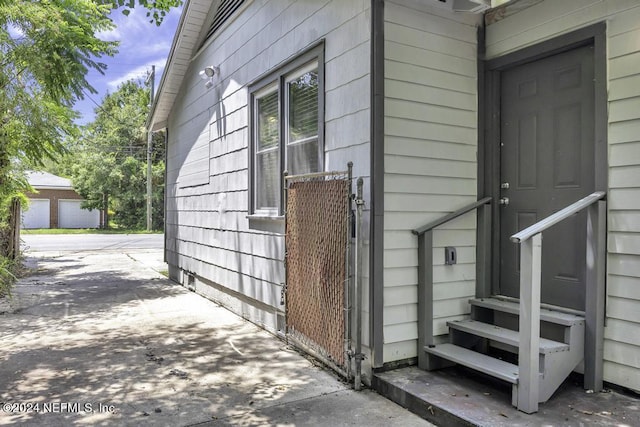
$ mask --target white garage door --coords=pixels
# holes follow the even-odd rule
[[[81,208],[81,200],[60,200],[58,207],[58,224],[59,228],[99,228],[100,213],[97,209],[91,210]]]
[[[27,229],[40,228],[50,228],[50,199],[30,199],[30,203],[26,211],[23,211],[22,216],[22,227]]]

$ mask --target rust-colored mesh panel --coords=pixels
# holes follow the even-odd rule
[[[295,182],[288,186],[286,232],[287,272],[286,315],[288,333],[314,348],[339,366],[344,366],[344,330],[345,326],[344,299],[344,286],[346,278],[345,263],[348,227],[348,207],[349,181],[342,179]]]

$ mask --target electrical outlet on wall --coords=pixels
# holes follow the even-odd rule
[[[452,265],[457,264],[457,252],[455,247],[445,247],[445,265]]]

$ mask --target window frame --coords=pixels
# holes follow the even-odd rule
[[[319,65],[317,61],[311,61],[288,74],[284,77],[283,84],[281,91],[283,109],[282,112],[282,131],[284,132],[281,137],[282,143],[282,150],[285,160],[284,164],[289,173],[292,173],[289,158],[289,148],[305,144],[316,139],[318,145],[317,152],[318,156],[317,160],[318,166],[318,171],[322,171],[322,161],[321,157],[323,157],[319,142],[320,132],[320,115],[318,111],[318,120],[317,119],[318,128],[316,134],[313,136],[294,141],[290,141],[290,121],[291,117],[290,100],[290,83],[295,81],[306,74],[315,70],[318,75],[318,110],[320,107],[319,99],[320,95]]]
[[[282,131],[281,121],[283,112],[280,88],[277,82],[273,82],[261,88],[254,93],[252,98],[253,102],[251,106],[252,113],[251,130],[251,143],[253,151],[251,158],[254,168],[252,168],[251,181],[253,189],[252,198],[254,209],[254,213],[260,216],[275,216],[279,214],[278,210],[278,206],[257,208],[257,183],[256,181],[258,172],[256,164],[256,160],[259,155],[275,151],[277,155],[278,170],[282,169],[283,162],[281,149]],[[259,126],[255,123],[253,119],[257,120],[259,116],[258,109],[258,100],[270,95],[274,93],[277,93],[278,117],[278,141],[275,147],[260,150],[258,146],[259,142]]]
[[[249,134],[249,219],[282,219],[284,214],[283,197],[283,192],[279,191],[277,198],[277,206],[273,209],[257,209],[257,171],[256,166],[258,126],[256,124],[257,116],[257,100],[270,93],[274,86],[278,94],[278,105],[279,129],[278,152],[279,161],[278,188],[282,189],[284,184],[282,175],[286,165],[288,124],[289,119],[286,104],[288,105],[286,84],[312,70],[317,69],[318,77],[318,132],[317,136],[318,146],[317,152],[318,158],[318,171],[324,171],[324,107],[325,103],[324,68],[324,41],[321,41],[295,57],[286,61],[248,86]]]

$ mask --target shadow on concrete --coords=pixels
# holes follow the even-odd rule
[[[272,336],[214,304],[155,274],[136,279],[129,269],[111,259],[112,265],[87,274],[83,262],[72,256],[43,263],[48,272],[56,270],[58,275],[29,277],[19,284],[14,293],[18,306],[14,313],[0,315],[0,326],[3,332],[3,347],[0,368],[0,401],[15,404],[39,403],[39,412],[23,410],[0,414],[0,425],[20,424],[27,425],[140,425],[187,425],[211,421],[223,423],[231,418],[252,411],[252,423],[270,424],[270,414],[259,409],[321,394],[344,390],[346,385],[317,379],[332,377],[307,360],[302,370],[300,355]],[[29,280],[39,279],[37,285]]]

